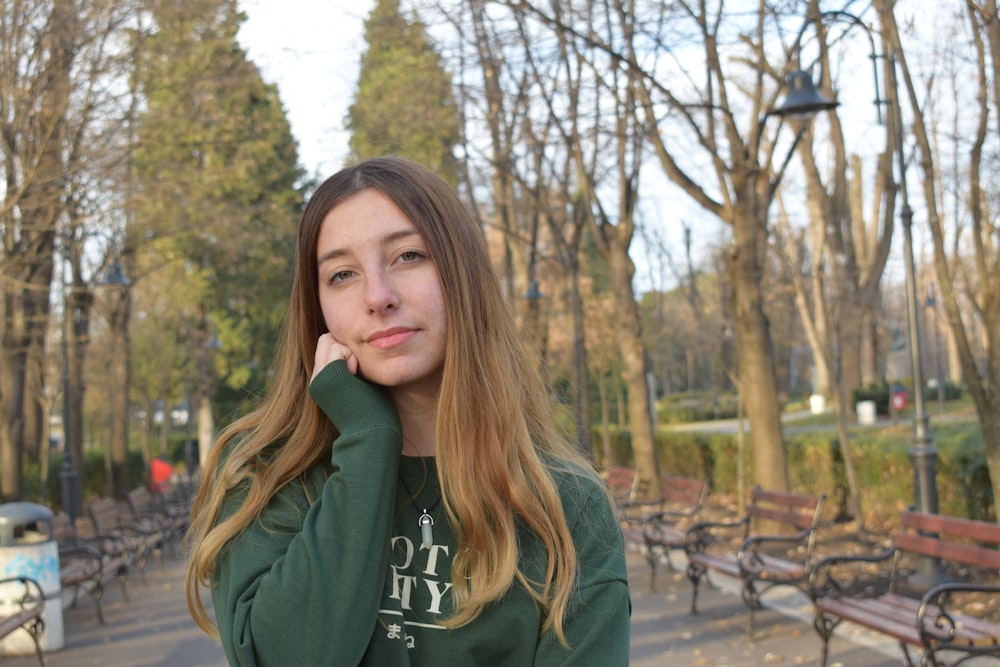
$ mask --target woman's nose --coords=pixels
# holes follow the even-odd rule
[[[399,303],[399,295],[394,282],[387,272],[381,270],[367,273],[366,298],[369,311],[373,313],[381,312],[398,307]]]

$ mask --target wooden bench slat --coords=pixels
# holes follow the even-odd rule
[[[857,600],[849,598],[822,598],[816,601],[817,610],[888,635],[911,644],[920,645],[920,639],[914,622],[906,623],[891,615],[870,600]]]
[[[920,601],[910,597],[893,593],[886,593],[878,597],[882,603],[914,615],[918,612],[920,605]]]
[[[960,518],[914,511],[906,511],[901,518],[901,525],[912,530],[941,534],[953,537],[960,537],[987,543],[1000,544],[1000,525],[985,521]]]
[[[668,546],[678,548],[683,547],[686,538],[687,532],[683,530],[666,526],[659,526],[654,528],[647,528],[645,532],[645,537],[656,544],[662,546]]]
[[[896,536],[895,543],[898,548],[915,553],[961,563],[1000,570],[1000,551],[965,543],[952,542],[930,536],[911,533],[903,533]]]
[[[806,568],[803,564],[776,557],[761,554],[755,558],[761,561],[764,566],[759,576],[764,579],[791,578],[799,578],[805,574]]]
[[[644,543],[646,536],[646,530],[644,526],[636,523],[625,523],[622,527],[625,543],[640,544]]]
[[[738,562],[735,555],[721,555],[705,553],[694,553],[689,556],[689,561],[694,564],[702,566],[706,569],[716,571],[736,577],[740,577],[740,570]]]
[[[1000,625],[978,618],[963,614],[951,614],[952,618],[961,629],[961,634],[970,638],[984,639],[989,638],[995,642],[1000,636]],[[921,601],[898,594],[888,593],[880,596],[882,600],[908,613],[914,621],[921,605]],[[936,605],[928,605],[927,618],[929,631],[934,631],[933,620],[942,610]]]
[[[748,507],[748,513],[754,518],[758,519],[775,521],[779,523],[795,527],[801,530],[809,529],[813,522],[812,516],[806,516],[800,513],[791,512],[784,510],[756,505],[752,505]]]
[[[29,622],[40,617],[42,613],[40,609],[28,609],[30,610],[21,611],[16,614],[0,619],[0,637],[4,637],[25,625]]]

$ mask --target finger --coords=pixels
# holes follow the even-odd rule
[[[349,348],[339,343],[331,334],[327,333],[320,336],[317,341],[312,378],[313,379],[330,363],[339,360],[344,360],[348,361],[348,367],[352,373],[356,372],[357,365],[357,361]],[[352,363],[353,359],[353,369],[351,369]]]

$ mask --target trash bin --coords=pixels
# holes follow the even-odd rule
[[[866,400],[864,401],[860,401],[855,405],[858,424],[869,425],[875,424],[877,420],[877,409],[876,402],[871,400]]]
[[[48,507],[29,502],[16,502],[0,505],[0,578],[20,576],[30,577],[38,582],[46,599],[43,614],[44,630],[40,642],[43,651],[60,650],[64,645],[60,569],[57,543],[52,539],[51,524],[53,513]],[[34,654],[36,648],[27,633],[11,633],[0,642],[0,655]],[[6,615],[12,606],[18,605],[18,597],[24,590],[16,584],[0,585],[0,614]]]

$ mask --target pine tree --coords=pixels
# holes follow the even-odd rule
[[[358,160],[390,153],[413,159],[437,173],[453,185],[457,182],[457,165],[452,151],[460,139],[460,122],[453,96],[451,79],[426,32],[425,25],[415,16],[409,21],[400,14],[400,0],[378,0],[365,24],[365,38],[368,48],[361,60],[361,68],[354,102],[349,109],[347,126],[351,133],[350,148]]]
[[[238,404],[263,389],[285,311],[292,272],[296,224],[301,198],[297,148],[275,86],[266,84],[235,38],[243,18],[234,0],[152,0],[149,5],[156,31],[145,40],[140,78],[147,107],[139,123],[135,170],[139,181],[135,236],[143,238],[145,270],[154,271],[165,263],[182,264],[186,285],[174,291],[187,320],[180,333],[187,343],[193,399],[224,398],[221,414],[236,415]],[[161,271],[177,280],[178,271]]]

